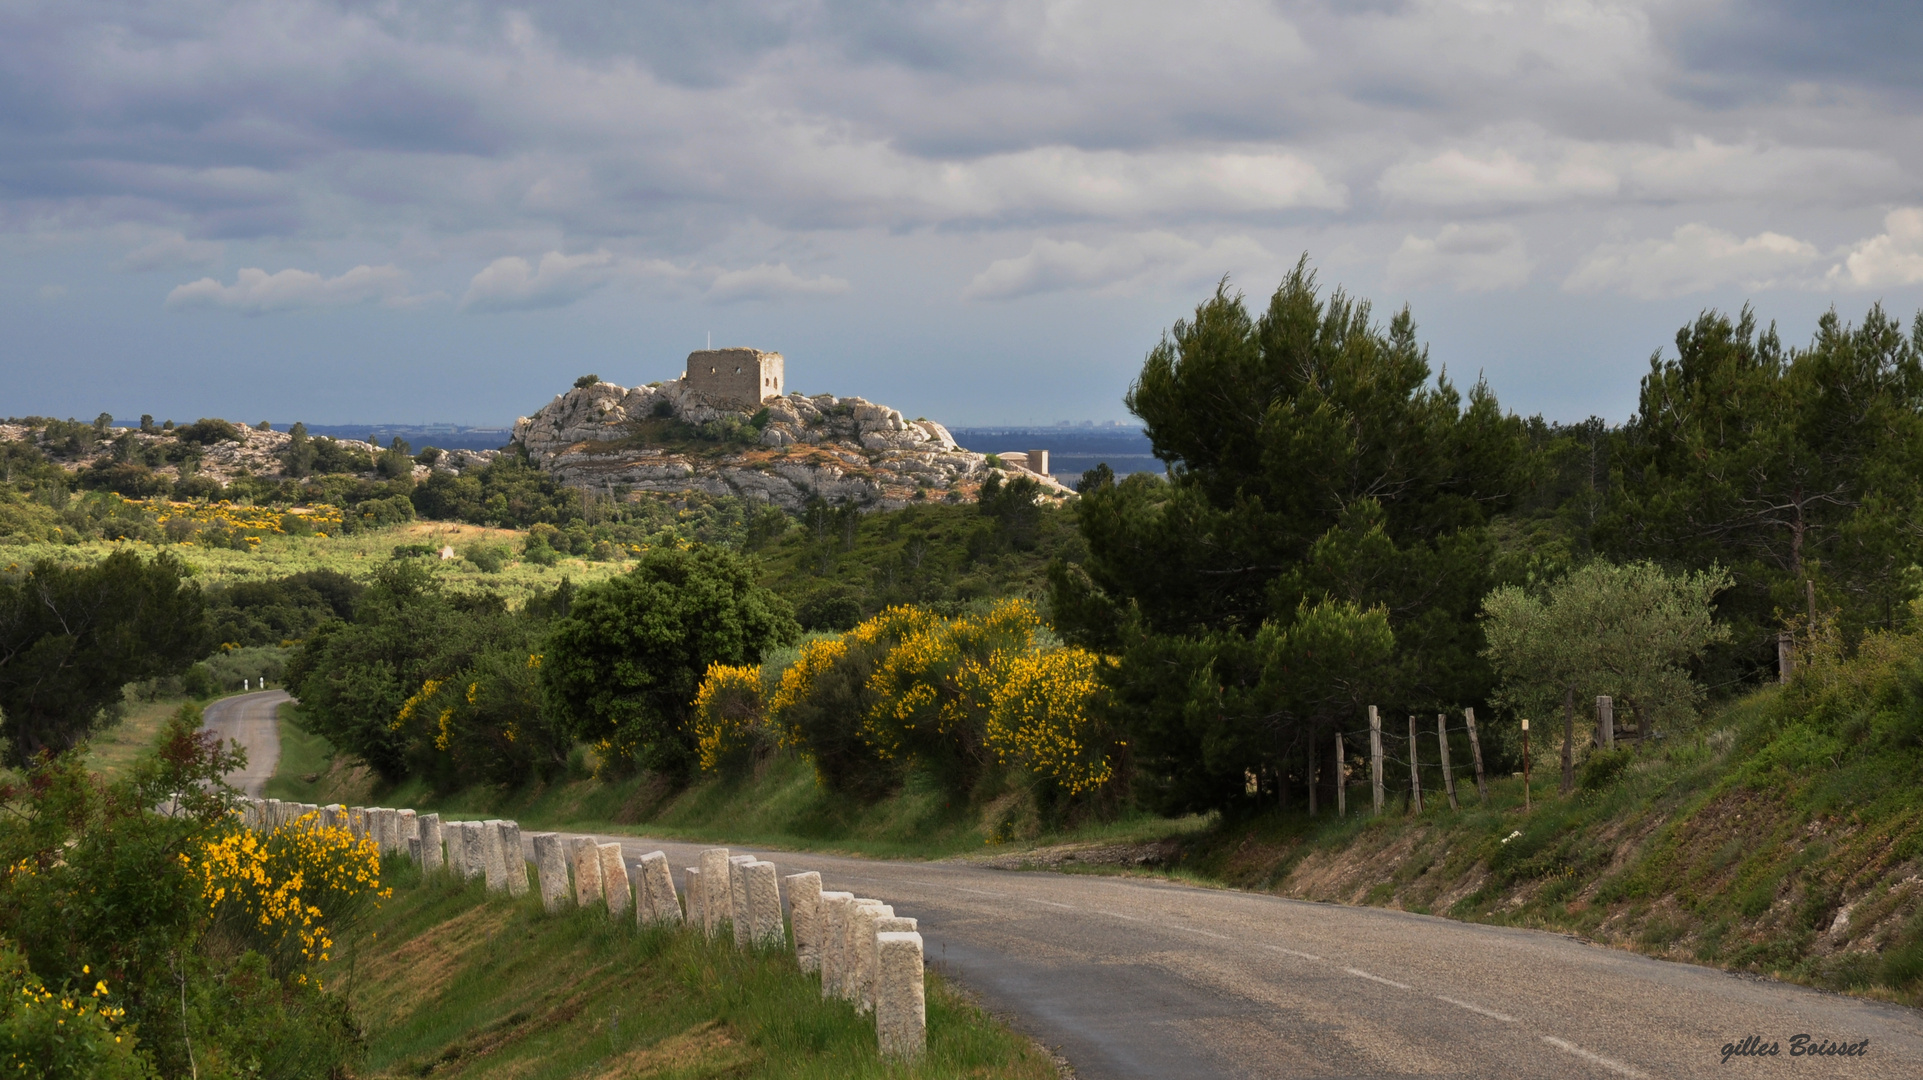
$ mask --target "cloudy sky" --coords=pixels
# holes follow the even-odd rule
[[[1224,274],[1258,303],[1304,251],[1322,275],[1390,311],[1409,303],[1434,361],[1462,381],[1485,373],[1508,409],[1566,419],[1627,416],[1648,357],[1702,308],[1753,305],[1798,342],[1830,306],[1853,321],[1878,300],[1907,320],[1923,302],[1923,23],[1906,4],[1483,2],[909,2],[556,0],[545,4],[178,0],[165,4],[14,0],[0,8],[0,413],[500,424],[534,409],[583,371],[626,384],[671,376],[704,340],[784,351],[793,388],[864,396],[959,425],[1122,419],[1121,395],[1147,349]]]

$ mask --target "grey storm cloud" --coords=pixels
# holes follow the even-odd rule
[[[1336,244],[1365,244],[1388,280],[1474,292],[1519,288],[1534,277],[1632,294],[1734,279],[1815,288],[1877,236],[1882,215],[1918,204],[1917,21],[1893,3],[1830,8],[1721,2],[1506,4],[1075,0],[1035,3],[786,0],[525,5],[456,0],[404,4],[310,0],[187,0],[170,4],[20,1],[0,10],[0,226],[18,232],[145,227],[148,239],[119,253],[123,271],[207,263],[226,241],[281,244],[280,266],[330,282],[351,267],[465,266],[467,311],[560,307],[622,281],[682,278],[624,270],[649,263],[709,269],[688,292],[716,302],[840,295],[860,280],[788,254],[784,243],[858,232],[992,238],[946,299],[963,301],[1210,277],[1197,261],[1278,250],[1270,229],[1313,228]],[[1804,235],[1811,207],[1855,234]],[[1691,270],[1697,259],[1757,266],[1755,275]],[[330,243],[360,245],[348,261],[301,253]],[[715,248],[747,228],[766,241],[756,250]],[[1663,274],[1636,280],[1637,259],[1661,261]]]

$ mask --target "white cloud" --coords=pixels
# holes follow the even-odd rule
[[[824,275],[808,279],[796,274],[785,263],[771,264],[764,263],[744,270],[722,272],[716,275],[706,294],[707,299],[724,303],[833,295],[847,292],[851,286],[845,279]]]
[[[986,217],[1042,211],[1080,216],[1127,217],[1153,213],[1245,213],[1303,208],[1340,209],[1347,205],[1347,188],[1323,175],[1314,165],[1293,154],[1269,149],[1249,149],[1227,152],[1129,154],[1115,151],[1092,152],[1056,145],[938,169],[940,183],[927,191],[930,208],[949,214]]]
[[[703,299],[723,303],[832,295],[849,291],[850,283],[834,276],[805,277],[794,272],[786,263],[762,264],[736,271],[714,266],[682,266],[663,260],[619,256],[603,250],[575,256],[549,251],[534,264],[519,256],[497,258],[473,277],[461,303],[463,307],[486,311],[523,310],[567,306],[614,282],[663,282],[701,288]]]
[[[1668,239],[1603,244],[1594,249],[1562,284],[1568,292],[1616,291],[1644,299],[1661,299],[1735,283],[1752,290],[1812,283],[1812,269],[1822,256],[1813,244],[1767,230],[1745,239],[1698,222],[1677,227]]]
[[[1827,280],[1834,284],[1865,288],[1889,285],[1908,285],[1923,282],[1923,208],[1907,207],[1892,211],[1885,218],[1886,232],[1852,245],[1842,264],[1830,268]]]
[[[566,306],[599,289],[615,276],[621,266],[615,256],[605,250],[569,256],[552,250],[541,257],[536,268],[524,258],[515,255],[499,258],[474,275],[461,301],[461,307],[495,311],[532,309]]]
[[[190,240],[178,232],[165,234],[129,252],[114,265],[116,269],[129,272],[138,272],[177,266],[202,266],[216,264],[223,255],[223,244],[211,241]]]
[[[1755,139],[1727,144],[1699,134],[1667,145],[1643,142],[1599,142],[1553,137],[1533,126],[1488,133],[1468,145],[1407,159],[1384,170],[1377,187],[1392,201],[1441,206],[1485,205],[1490,206],[1541,205],[1577,200],[1660,202],[1711,199],[1790,199],[1851,203],[1869,194],[1907,189],[1906,172],[1881,153],[1839,148],[1790,146]]]
[[[1571,197],[1612,195],[1617,191],[1620,178],[1590,155],[1567,155],[1560,161],[1531,161],[1506,148],[1478,152],[1450,149],[1423,160],[1399,163],[1384,171],[1378,187],[1390,199],[1432,205],[1541,203]]]
[[[1035,239],[1026,255],[995,261],[973,278],[961,295],[968,300],[1003,300],[1070,289],[1115,292],[1153,282],[1209,280],[1275,262],[1272,255],[1247,236],[1222,237],[1204,245],[1161,230],[1121,237],[1099,248],[1076,241],[1060,241],[1045,237]]]
[[[390,306],[410,306],[430,298],[407,294],[407,275],[397,267],[360,265],[332,279],[313,272],[290,268],[271,274],[259,268],[239,269],[234,285],[223,285],[211,276],[174,287],[165,301],[168,307],[212,306],[234,310],[251,315],[306,308],[331,307],[377,302]]]
[[[1460,293],[1518,288],[1527,283],[1533,266],[1521,236],[1514,228],[1504,225],[1463,225],[1452,223],[1444,226],[1434,238],[1422,238],[1409,233],[1388,262],[1388,282],[1395,287],[1451,286]]]

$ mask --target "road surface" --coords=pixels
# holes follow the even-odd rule
[[[277,721],[279,705],[292,699],[285,690],[269,690],[226,697],[209,704],[204,711],[205,727],[246,749],[248,762],[244,768],[229,774],[228,782],[250,796],[262,797],[266,780],[273,775],[280,753]]]
[[[825,887],[879,899],[919,921],[930,962],[1071,1063],[1081,1080],[1124,1078],[1464,1077],[1468,1078],[1923,1077],[1923,1014],[1908,1009],[1604,949],[1556,934],[1460,923],[1396,911],[1322,904],[1152,880],[997,871],[963,863],[901,863],[735,847],[774,861],[783,873],[819,870]],[[235,698],[233,728],[250,750],[250,775],[271,772],[270,733],[250,718],[271,716],[272,694]],[[605,836],[621,842],[631,862],[652,849],[668,851],[679,885],[705,845]],[[1792,1057],[1792,1038],[1800,1033],[1843,1045],[1869,1040],[1861,1057]],[[1753,1036],[1777,1045],[1778,1055],[1723,1057],[1722,1048]]]

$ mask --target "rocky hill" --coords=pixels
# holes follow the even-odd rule
[[[133,463],[171,481],[183,480],[190,474],[226,485],[242,475],[278,479],[288,476],[286,464],[291,436],[289,431],[204,419],[192,425],[154,430],[106,425],[95,428],[77,422],[31,418],[0,423],[0,442],[22,442],[36,447],[52,461],[70,471],[119,463]],[[451,450],[434,455],[432,464],[413,464],[414,479],[422,480],[435,471],[459,473],[492,460],[499,451]],[[359,439],[318,439],[357,465],[368,464],[385,448]]]
[[[617,495],[627,492],[694,493],[739,496],[797,511],[815,497],[876,508],[896,508],[921,500],[968,500],[990,475],[1031,476],[1054,498],[1072,493],[1054,480],[1012,465],[991,469],[985,455],[960,448],[943,425],[926,419],[907,420],[899,411],[855,397],[790,395],[770,400],[753,412],[714,405],[679,379],[630,389],[603,381],[573,388],[515,425],[512,438],[534,462],[567,484]]]

